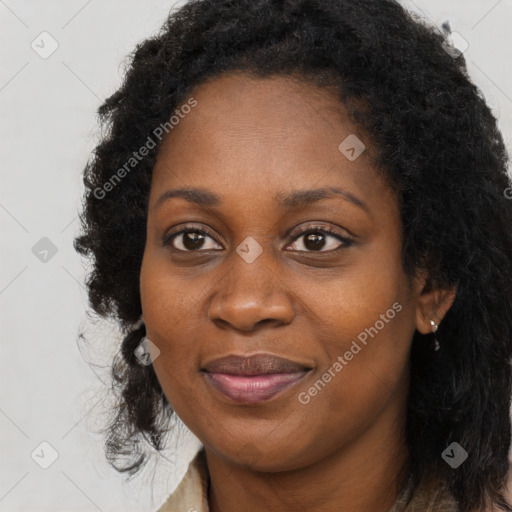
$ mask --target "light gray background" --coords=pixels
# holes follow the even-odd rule
[[[95,113],[100,103],[121,84],[123,59],[137,43],[158,29],[175,2],[159,0],[59,0],[34,1],[22,0],[0,0],[0,64],[0,160],[2,164],[0,206],[2,261],[0,276],[0,296],[2,345],[0,363],[0,510],[5,511],[155,511],[177,484],[199,444],[192,434],[174,438],[156,466],[157,474],[152,480],[152,464],[140,477],[127,484],[104,461],[101,436],[89,433],[89,428],[100,428],[109,404],[104,400],[102,380],[109,383],[107,370],[87,365],[83,359],[106,366],[119,341],[114,325],[96,324],[86,316],[87,298],[83,285],[84,265],[71,245],[78,228],[77,213],[82,192],[81,171],[98,137]],[[512,43],[512,0],[408,0],[403,3],[439,25],[445,20],[470,43],[465,53],[470,73],[498,117],[509,149],[512,130],[512,75],[510,63]],[[42,47],[39,35],[46,30],[58,43],[58,50],[45,60],[30,47],[33,40]],[[43,263],[31,250],[44,236],[50,239],[58,251]],[[30,456],[36,448],[35,460],[49,460],[50,450],[40,442],[48,442],[59,454],[49,469],[42,469]],[[76,342],[79,329],[85,329],[90,348],[82,354]],[[172,470],[172,453],[179,444],[177,471]]]

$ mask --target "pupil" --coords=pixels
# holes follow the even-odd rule
[[[184,234],[183,244],[187,249],[191,250],[196,249],[201,247],[204,240],[204,235],[197,233],[190,232]]]
[[[310,250],[321,249],[325,245],[325,241],[322,234],[310,234],[306,236],[304,244],[306,248]]]

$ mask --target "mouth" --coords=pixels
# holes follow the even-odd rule
[[[254,404],[267,401],[284,391],[289,389],[303,380],[312,368],[307,365],[266,353],[247,356],[232,355],[215,360],[205,365],[201,370],[204,374],[208,383],[216,390],[233,402],[241,404]]]

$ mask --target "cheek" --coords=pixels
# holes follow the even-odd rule
[[[321,280],[311,280],[308,287],[309,307],[315,310],[317,317],[317,327],[324,333],[326,350],[332,362],[339,355],[350,349],[352,340],[358,340],[361,347],[370,348],[370,341],[376,339],[379,343],[372,343],[371,348],[382,355],[387,351],[392,352],[401,344],[408,345],[414,330],[414,310],[407,277],[401,268],[400,255],[388,248],[380,250],[377,246],[360,257],[357,253],[354,257],[355,262],[335,275]],[[368,350],[361,350],[358,360],[365,356]]]
[[[360,292],[351,294],[347,289],[346,300],[336,312],[325,307],[324,325],[318,338],[321,361],[313,377],[307,384],[298,390],[298,414],[309,422],[308,432],[296,432],[319,453],[329,453],[333,448],[353,440],[370,425],[379,423],[379,419],[386,415],[382,411],[399,411],[405,401],[408,383],[408,353],[414,324],[404,296],[400,301],[392,301],[396,296],[386,293],[377,297],[375,293],[367,296]],[[383,427],[379,427],[382,436],[394,435]],[[390,425],[385,421],[380,425]]]
[[[318,345],[319,363],[317,374],[313,385],[302,389],[304,402],[308,401],[317,414],[330,417],[329,422],[347,424],[371,417],[401,385],[407,374],[407,366],[410,343],[414,332],[415,312],[406,277],[403,273],[399,258],[394,259],[392,252],[388,250],[389,257],[369,258],[335,280],[311,283],[308,297],[318,297],[314,304],[310,302],[309,306],[316,314],[315,330]]]
[[[172,398],[167,392],[173,389],[173,395],[180,391],[180,383],[190,378],[189,373],[199,365],[198,350],[192,345],[197,338],[197,332],[202,329],[202,320],[198,313],[198,304],[201,300],[202,288],[183,280],[168,268],[169,263],[149,254],[145,254],[141,268],[140,281],[140,288],[142,309],[147,329],[147,337],[160,349],[160,354],[154,362],[155,371],[170,402]]]
[[[160,255],[157,251],[147,250],[144,255],[140,276],[140,290],[142,307],[144,318],[148,327],[148,337],[152,336],[156,339],[172,339],[171,334],[174,330],[182,328],[192,322],[198,320],[196,308],[204,291],[199,284],[195,284],[192,280],[181,277],[174,267],[172,268],[165,254]]]

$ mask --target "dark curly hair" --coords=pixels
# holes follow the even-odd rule
[[[432,351],[433,339],[416,332],[412,341],[406,434],[410,457],[409,467],[415,486],[426,473],[442,476],[463,511],[495,503],[501,510],[512,511],[502,492],[509,467],[512,329],[512,200],[506,198],[511,182],[507,172],[507,155],[497,123],[478,88],[469,79],[463,57],[447,52],[444,33],[411,16],[393,0],[193,0],[170,14],[161,30],[134,49],[122,86],[102,104],[98,111],[104,133],[84,171],[85,188],[80,235],[74,239],[75,250],[94,261],[87,282],[90,307],[101,317],[113,317],[123,334],[122,348],[112,363],[112,378],[119,394],[115,415],[107,429],[105,448],[108,461],[119,471],[135,474],[148,459],[140,440],[147,439],[158,452],[163,448],[173,411],[160,386],[152,366],[138,365],[133,352],[145,334],[145,327],[135,325],[142,315],[139,277],[145,242],[149,189],[160,141],[119,183],[111,184],[114,174],[171,117],[196,86],[223,73],[248,73],[261,78],[276,75],[298,76],[321,87],[334,85],[351,118],[372,140],[374,164],[396,191],[403,229],[403,268],[409,276],[426,269],[432,287],[447,289],[457,286],[457,295],[437,334],[442,350]],[[456,470],[449,468],[440,455],[453,440],[466,448],[470,457]],[[119,460],[128,455],[130,460],[123,465]]]

